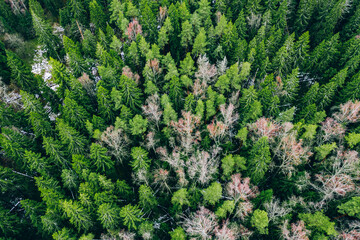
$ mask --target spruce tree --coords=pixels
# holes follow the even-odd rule
[[[30,70],[20,58],[14,53],[10,51],[6,51],[7,57],[7,64],[9,67],[11,71],[11,80],[25,91],[34,92],[36,92],[38,88],[38,84],[37,80],[33,75]]]
[[[270,149],[267,137],[262,137],[256,142],[250,151],[250,157],[248,163],[248,173],[250,176],[253,182],[256,184],[260,183],[263,179],[268,169],[269,165],[271,161]]]

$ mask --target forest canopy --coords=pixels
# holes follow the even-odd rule
[[[99,0],[2,0],[0,7],[0,240],[50,239],[59,240],[125,239],[170,239],[174,240],[207,239],[229,240],[244,239],[324,240],[328,239],[353,240],[360,239],[360,69],[360,0]]]

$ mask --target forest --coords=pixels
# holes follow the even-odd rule
[[[139,239],[200,240],[360,240],[360,0],[0,0],[0,240],[135,240]]]

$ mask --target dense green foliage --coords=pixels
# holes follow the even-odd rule
[[[360,240],[359,156],[360,142],[360,0],[188,0],[5,0],[0,3],[0,239],[67,239],[171,239],[175,240],[196,239],[283,239],[288,240],[333,239]]]

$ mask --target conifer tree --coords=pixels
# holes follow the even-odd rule
[[[181,46],[185,47],[186,51],[187,50],[189,46],[192,42],[194,36],[194,32],[191,24],[187,19],[182,25],[182,30],[180,35],[181,39]]]
[[[167,17],[165,21],[163,26],[161,28],[159,32],[158,45],[161,48],[159,49],[163,49],[165,45],[167,45],[169,42],[169,36],[172,32],[174,30],[172,26],[171,21],[169,17]]]
[[[68,161],[66,158],[66,152],[64,151],[62,146],[60,142],[56,140],[51,137],[44,137],[43,140],[43,146],[46,152],[50,157],[50,161],[51,160],[57,165],[62,166],[66,166],[66,165]]]
[[[131,156],[133,159],[131,163],[131,165],[135,171],[137,171],[143,169],[147,170],[150,167],[151,159],[148,158],[148,152],[144,149],[140,147],[135,147],[131,149]]]
[[[70,200],[65,200],[61,202],[61,205],[66,215],[70,220],[71,223],[74,224],[78,231],[83,230],[88,230],[93,224],[93,223],[90,216],[86,211],[78,202]]]
[[[64,120],[60,119],[57,120],[56,129],[58,130],[60,137],[62,143],[66,146],[67,146],[67,150],[72,154],[79,154],[84,153],[87,142],[86,138],[73,128],[68,125]]]
[[[98,86],[97,97],[98,108],[101,115],[105,120],[110,121],[112,120],[114,116],[113,113],[112,108],[113,110],[113,106],[109,93],[109,91],[99,84],[102,82],[98,82],[99,87]]]
[[[65,36],[63,36],[63,40],[64,48],[68,57],[68,61],[69,65],[72,70],[73,74],[75,77],[79,77],[83,72],[86,72],[86,70],[82,55],[81,55],[79,46],[74,43],[71,39]]]
[[[140,90],[137,86],[135,82],[131,79],[124,75],[122,75],[120,79],[120,85],[119,83],[121,93],[125,104],[132,109],[135,109],[140,106],[140,103],[142,95]]]
[[[106,229],[114,230],[118,227],[120,219],[119,213],[120,209],[115,205],[113,205],[109,203],[104,203],[100,205],[97,211],[98,215],[98,218],[102,224],[102,226]]]
[[[250,152],[250,156],[248,164],[248,172],[251,177],[252,181],[257,184],[258,183],[263,179],[268,169],[269,163],[271,162],[270,151],[269,145],[267,137],[262,137],[255,143]]]
[[[244,14],[244,9],[242,9],[239,14],[234,24],[235,24],[238,35],[240,39],[245,39],[247,36],[247,29],[246,22]]]
[[[338,97],[340,101],[345,102],[352,100],[359,99],[360,97],[360,74],[356,74],[356,75],[352,77],[350,81],[346,83],[345,87],[342,90]]]
[[[148,33],[147,38],[147,40],[154,42],[156,37],[157,29],[156,30],[157,25],[156,16],[156,11],[154,14],[154,8],[157,7],[157,3],[151,2],[150,3],[145,0],[142,0],[140,4],[141,17],[140,22],[142,23],[142,27],[143,31]]]
[[[2,81],[7,84],[9,84],[10,80],[10,70],[7,64],[7,56],[5,46],[3,42],[1,40],[0,43],[0,75],[1,81]]]
[[[84,38],[81,43],[82,45],[82,49],[84,53],[88,56],[92,56],[93,57],[95,56],[96,46],[96,37],[92,34],[90,30],[86,29],[83,34]]]
[[[112,161],[110,156],[107,155],[107,149],[103,147],[98,144],[94,143],[92,143],[90,147],[90,157],[93,162],[94,165],[99,171],[104,172],[109,169],[110,169],[114,166],[114,162]]]
[[[123,222],[124,225],[127,226],[128,229],[137,229],[137,225],[142,221],[142,216],[141,218],[142,212],[138,207],[139,206],[134,206],[130,204],[127,205],[121,208],[120,213],[120,217],[122,218]]]
[[[86,23],[86,13],[82,2],[78,0],[70,0],[68,4],[73,17],[80,22],[84,24]]]
[[[70,88],[70,75],[68,71],[64,65],[58,61],[52,58],[50,58],[49,63],[51,65],[52,69],[51,68],[52,79],[54,82],[55,83],[59,85],[59,86],[56,92],[57,94],[60,98],[64,98],[65,90]]]
[[[139,196],[140,206],[146,211],[148,211],[154,209],[157,205],[158,204],[154,193],[153,192],[151,188],[146,185],[141,185],[139,189]]]
[[[43,18],[43,11],[39,3],[34,0],[35,1],[30,1],[30,10],[32,18],[33,27],[35,31],[39,41],[45,48],[48,52],[50,56],[56,58],[60,58],[57,51],[59,44],[59,39],[55,36],[52,33],[51,25],[44,19]]]
[[[11,75],[12,79],[11,80],[25,91],[34,92],[38,89],[38,84],[37,80],[33,75],[30,70],[25,64],[15,53],[8,51],[6,51],[7,57],[7,64],[9,67],[11,71]]]
[[[94,24],[97,29],[101,29],[104,30],[105,28],[106,22],[106,18],[105,14],[102,9],[101,4],[100,6],[96,0],[92,0],[89,4],[90,18],[90,22]]]
[[[207,43],[206,33],[204,29],[205,28],[201,28],[199,33],[196,37],[194,41],[194,43],[192,53],[193,54],[196,56],[203,55],[207,52],[207,48],[208,42]]]
[[[90,116],[88,112],[80,105],[74,100],[67,96],[64,100],[63,103],[63,108],[62,112],[64,120],[77,129],[80,130],[84,128],[86,120],[88,120]]]

